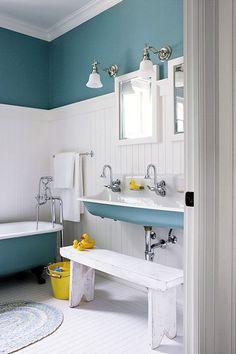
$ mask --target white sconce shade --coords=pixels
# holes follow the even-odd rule
[[[98,70],[97,68],[99,63],[96,61],[95,60],[92,66],[92,72],[89,76],[89,79],[86,85],[87,87],[92,88],[99,88],[103,87],[103,85],[100,78],[100,73],[99,75]]]
[[[149,49],[149,45],[148,47],[146,43],[143,54],[143,58],[140,64],[140,76],[144,78],[147,78],[151,77],[154,73],[153,64],[150,58]]]
[[[87,87],[92,88],[99,88],[103,87],[103,85],[100,78],[100,74],[96,73],[97,72],[93,72],[89,75],[89,79],[86,85]]]
[[[101,64],[96,61],[94,61],[94,62],[92,65],[92,72],[89,77],[89,79],[86,85],[87,87],[92,88],[99,88],[103,87],[103,85],[101,81],[100,75],[98,72],[98,65]],[[116,64],[112,64],[111,66],[102,70],[107,72],[109,76],[114,78],[118,72],[118,67]]]
[[[140,72],[139,72],[141,77],[146,78],[151,78],[154,73],[153,64],[151,60],[147,59],[143,59],[140,64]]]

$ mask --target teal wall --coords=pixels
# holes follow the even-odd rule
[[[49,109],[49,43],[45,41],[37,39],[4,29],[0,27],[0,103],[14,105]]]
[[[164,45],[170,45],[173,50],[172,58],[183,55],[183,17],[182,0],[123,0],[122,2],[104,12],[51,42],[47,42],[0,28],[0,103],[49,109],[65,105],[112,92],[114,88],[114,80],[108,77],[108,75],[100,70],[104,86],[100,89],[88,89],[86,85],[94,57],[101,62],[101,69],[113,63],[119,64],[119,75],[136,70],[142,57],[143,49],[145,42],[158,48]],[[167,76],[167,65],[159,62],[156,56],[151,55],[153,62],[161,65],[161,79]]]
[[[101,67],[106,67],[113,63],[119,64],[119,75],[132,71],[137,70],[142,56],[143,47],[146,42],[158,48],[167,44],[171,46],[173,50],[172,58],[183,55],[183,15],[182,0],[124,0],[122,2],[81,25],[53,41],[50,47],[50,107],[52,108],[68,104],[111,92],[114,90],[114,80],[100,70],[101,75],[104,86],[99,89],[90,89],[85,86],[91,69],[90,65],[95,57],[102,63]],[[152,58],[155,63],[161,64],[161,74],[162,78],[166,77],[166,64],[162,64],[157,59],[153,54]]]

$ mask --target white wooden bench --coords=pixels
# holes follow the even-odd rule
[[[78,306],[83,296],[88,301],[94,300],[94,291],[95,269],[148,288],[148,331],[149,343],[152,349],[159,346],[164,335],[172,340],[176,335],[176,287],[183,282],[183,270],[172,268],[133,257],[128,256],[104,249],[95,249],[79,252],[71,246],[61,248],[60,252],[63,257],[71,260],[70,294],[69,301],[69,306],[72,307]]]

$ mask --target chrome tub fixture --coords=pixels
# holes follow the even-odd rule
[[[143,58],[140,64],[140,76],[147,78],[151,77],[154,74],[153,63],[150,58],[150,52],[151,52],[158,56],[159,60],[163,62],[168,60],[170,57],[172,53],[172,48],[169,46],[163,47],[159,49],[159,50],[152,46],[149,46],[146,44],[143,51]]]
[[[64,222],[63,213],[63,202],[61,198],[56,196],[53,196],[51,192],[50,184],[53,180],[53,176],[44,176],[40,178],[39,183],[39,188],[37,196],[35,197],[37,202],[36,209],[36,228],[38,231],[39,221],[39,215],[40,207],[44,205],[48,202],[50,203],[51,218],[52,228],[54,228],[56,223],[56,202],[58,202],[59,206],[59,223],[63,226]],[[61,234],[61,245],[63,248],[64,242],[64,240],[63,229],[62,227]]]
[[[150,172],[151,169],[153,169],[154,175],[154,186],[150,187],[152,186],[147,185],[148,189],[155,192],[156,194],[161,196],[164,197],[166,196],[166,184],[164,180],[159,181],[158,183],[157,178],[156,166],[152,164],[149,164],[147,167],[147,171],[145,176],[143,177],[146,179],[151,179]]]
[[[97,61],[95,59],[92,65],[92,71],[90,75],[89,74],[89,79],[86,85],[87,87],[92,88],[99,88],[103,87],[103,83],[102,85],[100,74],[98,72],[98,65],[100,65],[101,64]],[[116,64],[112,64],[112,65],[104,69],[102,70],[106,72],[107,72],[109,76],[113,78],[117,75],[118,71],[118,67]]]
[[[105,164],[103,168],[102,174],[99,176],[102,178],[106,178],[106,174],[105,173],[106,169],[108,169],[110,173],[110,181],[108,185],[103,185],[107,188],[112,190],[112,192],[121,192],[121,187],[120,189],[121,181],[119,179],[113,180],[113,176],[112,169],[110,165]]]

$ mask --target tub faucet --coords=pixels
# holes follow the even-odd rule
[[[39,183],[39,189],[36,198],[38,205],[43,205],[47,203],[47,201],[51,199],[52,198],[51,191],[49,185],[53,180],[52,176],[44,176],[40,178]]]
[[[157,194],[158,194],[163,197],[167,196],[166,195],[166,184],[164,180],[162,180],[159,182],[157,181],[157,177],[156,166],[152,164],[149,164],[147,167],[147,171],[145,177],[143,178],[147,179],[151,179],[150,173],[150,169],[152,168],[154,173],[154,186],[152,187],[148,185],[147,186],[149,190],[153,191]]]
[[[36,197],[35,197],[37,201],[36,210],[37,211],[36,218],[36,229],[38,229],[39,223],[39,215],[40,207],[47,204],[48,201],[50,203],[51,215],[51,219],[52,225],[54,228],[56,221],[56,202],[60,203],[59,204],[59,218],[60,224],[64,224],[63,215],[63,202],[61,198],[56,196],[53,196],[51,191],[50,184],[53,180],[53,176],[44,176],[40,178],[39,183],[38,193]],[[61,245],[63,246],[64,242],[63,237],[63,229],[61,232]]]
[[[110,183],[107,185],[103,185],[107,188],[112,190],[112,192],[121,192],[121,187],[120,189],[121,181],[119,179],[113,180],[112,166],[105,164],[103,168],[102,174],[99,176],[102,178],[106,178],[106,176],[105,172],[107,168],[110,172]]]

